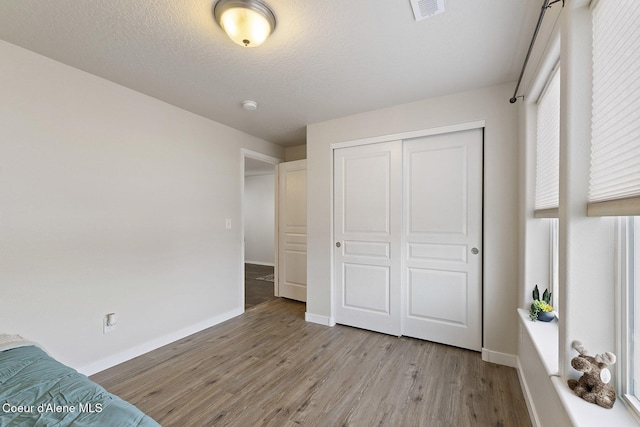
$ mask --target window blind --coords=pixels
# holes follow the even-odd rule
[[[560,73],[557,69],[551,76],[547,86],[538,100],[537,122],[536,157],[536,178],[535,217],[558,217],[559,189],[559,143],[560,85]]]
[[[593,10],[593,85],[590,184],[588,214],[593,216],[606,215],[640,215],[640,24],[640,1],[636,0],[598,1]]]

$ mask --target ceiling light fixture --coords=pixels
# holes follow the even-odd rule
[[[274,30],[276,25],[276,19],[274,14],[265,2],[258,0],[220,0],[215,4],[213,13],[216,20],[231,39],[236,43],[242,46],[249,47],[255,47],[261,45]]]

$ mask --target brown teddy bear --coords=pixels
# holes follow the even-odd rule
[[[578,351],[579,355],[571,360],[571,366],[584,374],[577,380],[572,379],[568,380],[568,386],[580,397],[588,402],[593,403],[605,408],[609,409],[613,407],[616,397],[616,393],[613,387],[609,383],[611,376],[606,364],[614,364],[616,361],[616,357],[613,353],[607,352],[603,354],[599,354],[594,357],[588,355],[586,350],[580,341],[574,341],[571,346]]]

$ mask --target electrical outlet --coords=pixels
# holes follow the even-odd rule
[[[116,318],[115,313],[110,313],[106,315],[105,315],[103,319],[103,333],[106,334],[112,332],[116,330]]]

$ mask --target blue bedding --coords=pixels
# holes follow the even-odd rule
[[[26,346],[0,351],[0,427],[27,426],[107,426],[112,427],[123,426],[156,427],[160,425],[131,404],[108,392],[103,388],[75,370],[62,364],[49,356],[41,349],[35,346]]]

